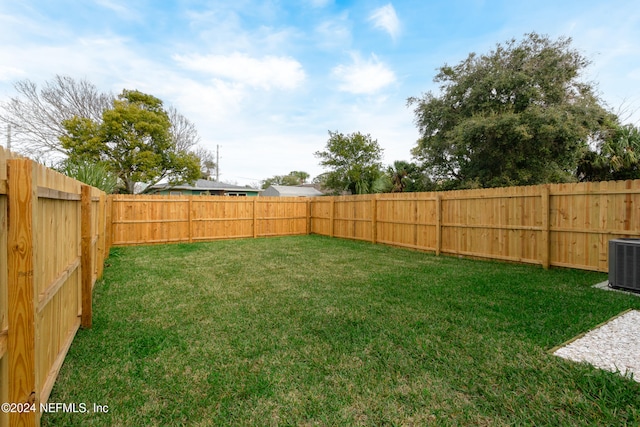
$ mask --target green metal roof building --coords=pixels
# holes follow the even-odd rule
[[[193,185],[186,184],[170,185],[166,183],[154,185],[144,190],[144,194],[171,195],[189,195],[244,196],[250,197],[259,195],[263,190],[258,189],[202,179],[198,179]]]

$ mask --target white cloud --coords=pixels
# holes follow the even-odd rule
[[[338,65],[332,69],[332,76],[341,82],[338,87],[341,91],[357,94],[372,94],[389,85],[396,81],[395,74],[372,53],[371,58],[365,61],[357,55],[352,55],[353,63],[349,65]]]
[[[247,94],[240,85],[215,79],[210,82],[201,82],[180,77],[173,76],[171,88],[164,87],[167,97],[187,116],[204,123],[211,123],[217,126],[230,124],[234,117],[242,112],[242,103],[247,99]]]
[[[26,75],[25,71],[19,68],[11,66],[5,66],[0,64],[0,82],[10,82],[17,79],[22,78]]]
[[[129,8],[130,2],[122,3],[112,0],[96,0],[96,4],[112,11],[122,18],[127,19],[137,19],[138,15]]]
[[[374,27],[385,31],[395,40],[400,31],[400,23],[393,5],[390,3],[386,5],[374,10],[370,16],[369,21],[373,22]]]
[[[257,59],[241,53],[235,53],[230,55],[174,55],[174,59],[184,68],[210,74],[214,77],[253,87],[269,90],[274,88],[279,89],[294,89],[300,86],[305,79],[305,73],[301,64],[292,58],[286,57],[267,56],[262,59]]]
[[[351,45],[352,39],[351,30],[349,26],[348,15],[346,12],[334,19],[321,22],[320,24],[315,27],[314,31],[318,41],[318,46],[321,48],[331,50],[338,48],[343,49]]]

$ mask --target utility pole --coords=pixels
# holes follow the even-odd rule
[[[217,145],[216,148],[216,182],[219,182],[219,168],[220,170],[219,163],[219,145]]]
[[[6,146],[8,151],[12,150],[11,149],[11,125],[9,124],[7,124],[7,144]]]

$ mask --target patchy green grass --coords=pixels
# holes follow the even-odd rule
[[[114,426],[363,425],[640,425],[640,384],[586,365],[569,362],[549,354],[548,350],[629,308],[640,309],[640,298],[590,288],[606,278],[603,274],[563,269],[544,270],[539,267],[442,257],[384,246],[313,236],[112,249],[103,280],[95,286],[93,329],[78,331],[49,401],[108,405],[108,413],[44,414],[43,425]]]

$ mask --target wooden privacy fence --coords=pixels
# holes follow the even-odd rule
[[[21,405],[29,403],[35,411],[0,413],[0,425],[40,425],[40,403],[46,403],[63,361],[79,326],[89,327],[91,323],[91,299],[94,282],[102,275],[103,260],[108,255],[106,194],[97,189],[83,184],[27,159],[18,158],[0,147],[0,402]]]
[[[539,264],[545,267],[556,266],[602,271],[608,271],[607,253],[609,239],[621,237],[640,237],[640,180],[628,181],[563,184],[440,192],[306,198],[290,198],[186,196],[110,196],[112,223],[111,239],[114,245],[131,245],[317,233],[330,236],[362,240],[441,253]]]
[[[20,413],[0,412],[0,425],[38,425],[40,418],[39,405],[46,402],[63,361],[79,326],[91,326],[91,293],[111,245],[129,245],[304,234],[313,233],[444,253],[581,269],[607,271],[608,240],[620,237],[640,237],[640,180],[630,181],[550,185],[442,192],[307,198],[264,198],[197,196],[110,196],[26,159],[18,158],[0,148],[0,403],[34,403],[37,410]]]
[[[316,198],[311,201],[311,233],[361,240],[441,253],[539,264],[545,267],[555,266],[602,271],[608,271],[608,240],[621,237],[640,237],[640,180],[628,181],[562,184],[441,192],[388,194]]]
[[[112,245],[131,245],[203,241],[223,239],[309,234],[310,199],[298,198],[257,197],[200,196],[113,195],[109,197],[111,205]]]

